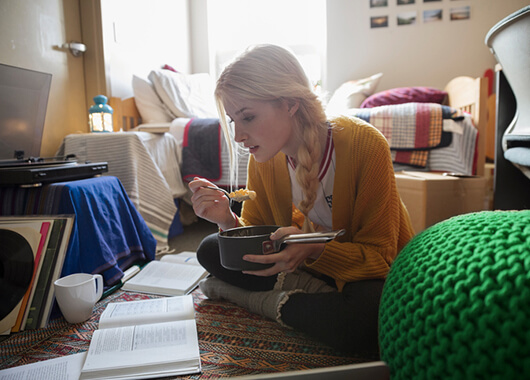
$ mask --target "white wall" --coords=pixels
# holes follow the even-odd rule
[[[483,75],[486,69],[493,69],[496,61],[484,42],[487,32],[501,19],[529,4],[528,0],[442,0],[438,2],[425,3],[421,0],[416,0],[415,4],[396,6],[396,0],[388,0],[388,8],[369,8],[369,0],[328,0],[328,44],[326,81],[325,86],[332,91],[345,81],[364,77],[380,72],[385,73],[376,91],[403,86],[430,86],[442,89],[452,77],[463,75],[475,77]],[[418,10],[418,17],[415,25],[396,26],[396,14],[407,10]],[[467,5],[471,7],[471,16],[469,20],[449,21],[449,8]],[[423,23],[421,12],[425,9],[441,9],[445,11],[441,22]],[[387,28],[370,28],[369,20],[371,16],[387,15],[391,17]]]
[[[110,87],[108,91],[114,96],[125,98],[132,96],[131,78],[133,74],[145,77],[155,68],[160,68],[165,64],[169,64],[181,72],[190,73],[190,48],[188,6],[187,0],[104,0],[101,3],[102,13],[103,43],[107,73]]]
[[[81,31],[79,23],[79,5],[77,1],[61,0],[0,0],[0,63],[53,74],[40,155],[44,157],[54,155],[66,133],[88,132],[88,111],[85,106],[83,71],[83,57],[76,58],[69,52],[56,48],[66,42],[81,40]]]
[[[190,0],[189,8],[190,10],[190,47],[191,71],[194,73],[201,73],[209,71],[209,49],[208,38],[207,11],[207,7],[206,0]]]

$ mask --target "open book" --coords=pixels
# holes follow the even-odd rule
[[[70,380],[79,380],[81,369],[86,357],[86,352],[76,354],[68,355],[46,360],[42,360],[34,363],[22,365],[6,369],[0,370],[0,380],[12,380],[16,379],[27,380],[37,378],[47,380],[55,379]]]
[[[194,252],[183,252],[178,254],[165,255],[158,261],[151,261],[136,275],[124,283],[122,290],[170,296],[187,294],[195,288],[200,281],[209,274],[198,262]]]
[[[80,379],[134,379],[172,376],[196,373],[201,372],[201,366],[192,295],[127,302],[110,303],[100,317],[99,329],[94,332],[85,362],[82,368]]]

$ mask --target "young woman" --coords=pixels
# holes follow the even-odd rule
[[[203,188],[213,184],[197,177],[190,185],[194,210],[198,216],[217,224],[221,230],[248,225],[282,225],[270,238],[277,239],[285,235],[316,230],[346,230],[346,234],[326,244],[290,244],[280,252],[268,255],[246,255],[243,259],[253,262],[275,264],[268,269],[248,272],[226,270],[220,263],[217,235],[213,234],[204,239],[197,252],[199,261],[213,276],[201,283],[200,288],[208,298],[228,300],[303,332],[339,349],[360,354],[378,355],[378,308],[385,278],[395,257],[413,235],[410,219],[397,191],[388,143],[381,133],[368,124],[356,118],[341,117],[327,120],[324,110],[297,59],[285,49],[272,45],[261,45],[247,51],[225,69],[218,80],[215,93],[222,126],[237,144],[243,145],[251,155],[248,166],[247,188],[256,192],[258,198],[244,202],[240,218],[230,211],[228,200],[222,193]]]

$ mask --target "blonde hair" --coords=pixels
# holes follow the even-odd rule
[[[302,67],[294,55],[284,48],[273,45],[258,45],[246,51],[224,69],[217,82],[215,93],[216,101],[222,127],[229,146],[231,169],[230,179],[233,184],[237,176],[237,160],[235,156],[238,150],[238,146],[234,139],[234,131],[228,126],[224,104],[232,95],[255,101],[270,101],[285,100],[289,103],[295,101],[299,103],[298,108],[293,117],[296,133],[298,133],[302,142],[295,158],[297,162],[296,179],[303,191],[303,200],[296,206],[305,216],[303,231],[313,231],[312,226],[307,215],[314,205],[319,184],[318,175],[322,148],[320,138],[327,129],[326,116],[321,102],[312,89],[311,85]]]

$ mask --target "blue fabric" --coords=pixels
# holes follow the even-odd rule
[[[177,212],[169,229],[168,234],[168,238],[171,238],[179,235],[183,233],[184,231],[182,223],[180,217],[180,203],[178,198],[174,198],[174,202],[177,208]]]
[[[129,268],[132,263],[138,260],[152,261],[155,257],[156,249],[156,241],[145,222],[128,197],[119,179],[111,175],[89,179],[51,184],[38,188],[25,189],[16,187],[0,188],[0,215],[24,215],[39,214],[44,215],[75,214],[75,222],[71,234],[70,243],[63,266],[62,276],[80,272],[89,273],[99,273],[103,275],[107,287],[118,282],[123,275],[123,271]]]
[[[54,198],[59,200],[57,214],[76,214],[76,219],[72,233],[69,250],[63,266],[62,276],[80,272],[89,273],[99,273],[103,275],[106,285],[111,285],[117,282],[123,275],[123,270],[127,269],[134,262],[138,260],[154,260],[156,249],[156,241],[140,215],[128,197],[121,183],[116,177],[106,176],[84,180],[60,183],[56,183],[55,187],[61,190],[62,196]]]
[[[530,147],[515,147],[507,150],[504,153],[505,158],[513,163],[518,165],[530,167]]]

